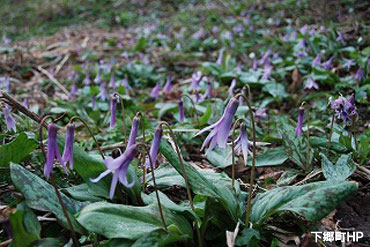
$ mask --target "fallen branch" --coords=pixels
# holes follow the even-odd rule
[[[50,74],[47,70],[44,69],[40,66],[37,67],[39,71],[47,76],[52,82],[68,96],[69,96],[69,92],[68,91],[60,82],[56,80],[54,76]]]

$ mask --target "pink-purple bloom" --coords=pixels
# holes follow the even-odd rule
[[[356,72],[353,78],[357,81],[361,81],[365,78],[363,74],[363,70],[360,66],[359,68]]]
[[[261,120],[266,118],[267,116],[266,109],[264,106],[263,108],[259,108],[255,113],[254,115],[256,120]]]
[[[91,84],[90,75],[90,74],[87,70],[85,77],[83,81],[84,85],[88,86],[89,85]]]
[[[160,125],[158,125],[155,130],[153,137],[153,140],[150,148],[149,155],[149,156],[146,161],[145,165],[146,167],[150,167],[150,162],[149,157],[151,160],[154,167],[155,163],[159,148],[162,137],[162,131],[163,133],[162,126]]]
[[[318,84],[314,81],[312,77],[310,76],[307,81],[306,86],[305,84],[305,89],[309,90],[314,89],[318,90],[319,88]]]
[[[355,63],[353,59],[349,59],[343,58],[344,62],[344,64],[342,66],[348,70],[353,66],[355,65]]]
[[[206,90],[204,96],[203,95],[204,100],[206,98],[210,99],[212,95],[212,85],[210,81],[208,81],[207,84]]]
[[[8,131],[13,130],[15,133],[16,131],[16,124],[14,119],[12,115],[11,114],[11,108],[8,104],[4,104],[3,111],[4,116],[6,125]]]
[[[110,78],[109,84],[109,88],[110,87],[114,90],[112,91],[116,91],[116,81],[115,76],[113,73]]]
[[[132,92],[133,88],[129,85],[128,78],[128,76],[126,75],[122,82],[124,87],[125,87],[126,92],[127,91],[131,90]]]
[[[170,75],[167,77],[166,83],[163,88],[163,91],[169,93],[171,91],[172,87],[172,79]]]
[[[181,123],[184,122],[185,118],[184,105],[183,101],[181,98],[178,100],[179,112],[179,120]]]
[[[225,50],[221,49],[218,57],[216,63],[217,65],[221,66],[222,64],[223,59],[224,51]]]
[[[334,58],[332,55],[329,60],[322,64],[324,68],[324,69],[328,70],[332,68],[333,66],[333,62]]]
[[[304,111],[304,107],[302,106],[300,106],[298,112],[298,121],[295,133],[295,136],[301,137],[303,134],[303,129],[302,131],[303,125]]]
[[[58,126],[51,122],[48,126],[48,143],[47,148],[46,161],[44,167],[44,175],[48,180],[50,176],[53,169],[54,159],[58,159],[64,171],[68,174],[66,167],[58,149],[57,140],[57,136]]]
[[[201,72],[199,71],[192,74],[192,82],[190,88],[189,86],[189,90],[198,90],[201,79],[202,81],[203,76]]]
[[[99,97],[101,101],[103,101],[107,100],[109,96],[106,88],[106,84],[105,82],[101,83],[100,88],[99,87],[100,91],[98,95],[98,97]]]
[[[337,99],[334,102],[331,97],[330,99],[331,107],[335,112],[335,116],[336,114],[337,118],[341,118],[346,124],[352,122],[353,118],[357,116],[357,113],[354,100],[354,96],[353,94],[348,98],[346,99],[345,97],[341,96]]]
[[[157,99],[159,97],[160,91],[160,84],[158,81],[157,83],[153,89],[152,89],[151,93],[151,97],[155,99]]]
[[[67,125],[67,129],[66,136],[65,144],[63,153],[62,158],[63,163],[65,164],[69,163],[69,169],[73,169],[74,158],[73,151],[74,136],[74,132],[75,126],[71,123]]]
[[[237,82],[235,78],[232,80],[232,81],[228,91],[229,95],[232,96],[234,95],[234,91],[236,86],[236,82]]]
[[[313,68],[314,67],[318,67],[321,66],[321,54],[319,53],[315,58],[312,63]]]
[[[248,155],[250,155],[252,154],[249,148],[250,148],[250,145],[246,129],[246,125],[244,124],[242,124],[240,128],[240,134],[236,140],[235,141],[235,145],[234,149],[237,154],[241,154],[239,153],[242,152],[244,160],[244,164],[247,165],[248,163]]]
[[[139,118],[135,116],[131,130],[128,144],[126,149],[124,153],[118,157],[114,159],[111,157],[107,157],[104,161],[104,163],[107,168],[107,170],[101,173],[98,177],[94,179],[90,179],[91,182],[95,183],[99,181],[103,178],[111,173],[113,173],[109,196],[112,200],[118,181],[126,187],[129,188],[133,187],[135,182],[134,180],[130,183],[128,182],[127,177],[127,173],[129,165],[135,156],[137,149],[135,145],[137,135],[139,126],[138,121],[139,123]]]
[[[207,131],[211,130],[211,131],[205,140],[202,145],[201,150],[210,143],[208,151],[213,150],[217,146],[221,148],[225,148],[227,141],[231,128],[234,116],[238,107],[239,103],[238,99],[232,97],[226,107],[222,116],[217,122],[212,125],[205,128],[196,134],[199,135]]]

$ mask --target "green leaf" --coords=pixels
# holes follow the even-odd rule
[[[24,220],[25,212],[17,209],[13,212],[11,212],[8,216],[10,223],[13,235],[13,244],[15,247],[19,247],[28,246],[33,242],[39,239],[39,236],[26,230]]]
[[[216,148],[212,150],[207,152],[206,157],[209,162],[213,165],[220,168],[225,168],[232,165],[232,153],[231,147],[227,147],[223,149],[216,147]]]
[[[310,142],[313,147],[319,147],[327,149],[328,147],[328,139],[323,137],[319,137],[314,136],[310,137]],[[332,140],[330,148],[331,149],[337,152],[341,153],[348,152],[348,149],[345,147],[336,142],[333,142]]]
[[[102,202],[98,202],[86,206],[80,213],[77,219],[80,224],[90,231],[100,234],[108,238],[123,238],[133,240],[140,238],[145,235],[157,230],[162,229],[162,223],[157,205],[153,204],[143,207],[139,207]],[[182,216],[162,206],[164,217],[167,227],[174,224],[185,237],[191,239],[192,237],[192,228],[188,221]]]
[[[202,126],[208,123],[208,121],[210,118],[212,114],[212,109],[211,104],[208,104],[205,112],[199,119],[200,125]]]
[[[254,247],[258,247],[258,240],[262,239],[261,238],[260,233],[256,230],[252,228],[244,228],[242,232],[241,236],[238,236],[235,243],[236,246],[243,246]]]
[[[53,186],[48,183],[40,178],[36,175],[30,172],[18,164],[10,163],[11,175],[12,182],[15,186],[23,195],[25,199],[27,206],[33,209],[41,211],[51,211],[60,220],[64,227],[69,228],[65,217],[62,209],[60,205]],[[62,199],[74,227],[75,231],[82,233],[85,231],[75,220],[73,215],[81,210],[86,204],[81,202],[76,201],[68,197],[61,193]]]
[[[344,181],[322,181],[299,186],[289,186],[277,188],[258,195],[253,201],[251,217],[251,221],[258,225],[264,223],[267,218],[278,212],[285,211],[291,211],[303,216],[310,221],[316,221],[320,220],[329,214],[335,207],[349,196],[357,191],[358,187],[356,183]]]
[[[94,202],[101,201],[102,199],[93,195],[88,191],[88,187],[86,183],[62,189],[63,192],[68,194],[73,198],[80,201],[87,201]]]
[[[274,166],[283,164],[288,158],[287,153],[286,155],[284,147],[276,147],[278,148],[271,149],[267,149],[264,153],[257,156],[256,157],[256,167],[270,166]],[[248,165],[252,167],[252,158],[248,158]]]
[[[23,220],[26,229],[28,232],[40,238],[41,230],[41,225],[36,216],[34,212],[23,202],[17,205],[17,211],[20,211],[24,213],[24,222]]]
[[[25,159],[30,153],[36,149],[38,145],[36,141],[33,137],[31,137],[25,133],[20,133],[16,138],[15,140],[11,141],[11,142],[0,146],[0,166],[8,166],[11,162],[18,163]]]
[[[176,185],[181,185],[179,186],[185,187],[185,185],[184,178],[172,167],[162,165],[157,169],[155,171],[155,178],[157,186],[159,189],[166,188]],[[152,176],[151,172],[146,174],[146,179],[147,183],[153,186]]]
[[[351,155],[341,155],[337,161],[335,165],[322,153],[319,154],[322,158],[322,170],[324,175],[327,180],[344,180],[351,176],[352,174],[356,169],[356,167],[351,157]]]
[[[189,184],[194,193],[218,199],[222,206],[228,213],[231,218],[236,222],[239,214],[240,214],[239,210],[241,209],[239,206],[240,198],[235,195],[241,196],[239,185],[237,182],[235,189],[236,193],[235,194],[230,182],[226,184],[224,183],[220,184],[210,180],[192,166],[188,164],[183,160],[184,165]],[[160,145],[160,151],[170,163],[177,171],[177,172],[183,176],[181,165],[179,161],[175,152],[167,142],[162,141]]]
[[[34,242],[32,244],[30,247],[51,247],[49,246],[57,247],[61,247],[65,246],[64,242],[60,239],[56,238],[43,238],[45,239],[41,239]]]
[[[275,97],[280,97],[284,98],[290,96],[286,93],[284,85],[279,83],[269,83],[264,85],[263,90],[264,91],[268,92],[270,94]]]

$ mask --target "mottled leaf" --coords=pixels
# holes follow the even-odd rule
[[[324,175],[327,180],[344,180],[351,176],[352,174],[356,169],[356,167],[352,159],[351,155],[341,155],[335,164],[333,164],[323,153],[319,153],[322,158],[322,170]]]
[[[14,140],[9,143],[2,145],[0,145],[0,166],[8,166],[11,162],[18,163],[26,158],[30,153],[36,149],[38,145],[35,139],[25,133],[20,133]]]

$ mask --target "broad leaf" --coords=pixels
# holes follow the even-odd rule
[[[289,186],[277,188],[258,195],[253,201],[251,217],[251,221],[256,224],[261,224],[269,217],[277,212],[286,211],[291,211],[303,216],[310,221],[316,221],[320,220],[330,213],[338,204],[357,191],[358,187],[356,183],[344,181],[322,181],[299,186]]]
[[[356,167],[351,157],[351,155],[341,155],[335,164],[335,166],[323,153],[319,153],[322,158],[322,170],[324,175],[327,180],[344,180],[351,176],[352,174],[356,169]]]
[[[80,201],[87,201],[94,202],[101,201],[102,199],[93,195],[88,191],[88,187],[86,183],[78,185],[72,187],[64,188],[61,190],[65,193],[68,194],[73,198]]]
[[[64,227],[68,228],[68,225],[62,209],[60,205],[54,189],[52,185],[38,177],[38,176],[30,172],[18,164],[10,163],[11,174],[11,178],[13,183],[18,190],[22,193],[25,198],[26,203],[30,208],[35,209],[41,211],[49,211],[53,213],[60,220]],[[61,193],[62,199],[67,210],[75,230],[78,232],[83,233],[84,231],[82,227],[75,220],[73,215],[81,210],[86,204],[81,202],[76,201],[68,197]]]
[[[256,156],[256,167],[270,166],[274,166],[283,164],[288,158],[287,153],[286,155],[284,147],[279,147],[272,149],[268,149],[262,154]],[[248,165],[252,167],[252,158],[248,158]]]
[[[162,223],[157,205],[153,204],[143,207],[139,207],[102,202],[98,202],[89,205],[82,210],[77,218],[78,222],[91,232],[99,233],[107,238],[123,238],[133,240],[137,239],[156,230],[162,229]],[[183,217],[173,212],[162,206],[164,216],[167,227],[173,225],[187,238],[192,239],[192,229],[188,221]]]
[[[209,162],[213,165],[220,168],[225,168],[232,165],[232,151],[230,147],[227,147],[223,149],[216,147],[216,148],[212,150],[207,152],[206,157]]]
[[[20,162],[27,157],[30,153],[36,149],[38,145],[35,139],[31,137],[25,133],[20,133],[16,138],[15,140],[11,141],[11,142],[0,146],[0,166],[8,166],[11,162],[18,163]]]
[[[211,104],[208,104],[205,112],[199,119],[200,125],[204,125],[207,124],[207,123],[210,118],[212,114],[212,109]]]

